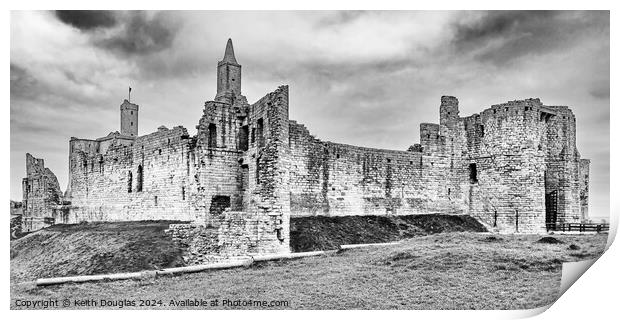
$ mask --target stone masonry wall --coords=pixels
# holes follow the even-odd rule
[[[177,127],[170,129],[161,126],[157,132],[136,138],[133,145],[128,146],[120,143],[112,143],[104,154],[92,149],[94,144],[75,139],[70,141],[70,185],[72,206],[70,222],[74,223],[82,221],[155,220],[161,219],[190,221],[197,219],[197,213],[190,208],[188,198],[190,194],[189,179],[192,163],[191,141],[185,128]]]
[[[250,146],[244,154],[243,165],[247,166],[249,202],[246,203],[245,211],[250,214],[255,214],[259,224],[260,249],[262,253],[277,253],[290,252],[289,246],[290,236],[289,225],[291,211],[289,189],[290,171],[289,128],[288,124],[289,120],[288,112],[289,108],[288,86],[280,86],[277,90],[267,95],[254,104],[250,106],[248,120],[250,124]]]
[[[70,138],[69,185],[63,198],[56,177],[43,164],[43,160],[27,155],[27,177],[23,180],[24,202],[24,225],[38,219],[66,223],[85,221],[154,220],[188,221],[171,229],[171,233],[197,254],[189,260],[214,259],[209,255],[234,256],[248,251],[261,254],[289,252],[289,216],[389,215],[437,213],[470,214],[498,232],[544,232],[546,223],[577,222],[587,219],[589,172],[589,160],[582,159],[576,147],[576,118],[567,106],[545,106],[537,99],[518,100],[492,106],[477,114],[460,117],[457,97],[441,96],[438,123],[420,123],[420,141],[405,150],[384,150],[323,141],[312,136],[306,127],[289,119],[289,86],[282,86],[250,105],[241,93],[241,70],[229,38],[223,59],[218,64],[218,87],[215,101],[206,101],[194,137],[183,127],[161,127],[155,132],[138,137],[138,106],[125,100],[121,107],[121,131],[96,140]]]
[[[580,196],[581,212],[581,216],[582,220],[589,220],[589,213],[588,209],[589,203],[589,174],[590,160],[586,159],[581,159],[579,163],[579,180]]]
[[[455,97],[443,96],[440,107],[440,124],[424,123],[420,124],[420,144],[413,146],[407,151],[381,150],[320,141],[311,135],[306,127],[294,121],[290,121],[291,173],[291,206],[293,215],[337,215],[442,213],[466,213],[476,217],[488,227],[501,232],[544,232],[548,214],[546,199],[549,192],[558,189],[557,214],[563,221],[583,210],[586,193],[588,166],[581,162],[575,144],[574,117],[567,107],[544,106],[538,99],[519,100],[496,105],[480,113],[465,117],[459,117],[458,101]]]
[[[312,136],[304,126],[288,119],[288,87],[282,87],[250,106],[242,96],[207,102],[195,137],[189,137],[186,129],[161,127],[157,132],[134,139],[113,133],[105,138],[94,140],[71,138],[70,182],[67,194],[72,203],[68,222],[161,219],[192,221],[207,227],[219,228],[224,210],[243,211],[264,227],[257,229],[274,246],[267,251],[280,252],[288,240],[288,220],[290,215],[367,215],[441,213],[465,213],[476,217],[488,226],[502,232],[542,232],[546,222],[580,221],[587,218],[588,179],[589,162],[580,158],[575,145],[575,118],[567,107],[544,106],[538,99],[515,101],[497,105],[469,117],[460,117],[456,97],[442,97],[440,108],[440,124],[420,124],[420,144],[403,151],[375,149],[322,141]],[[25,199],[34,212],[55,216],[57,212],[44,201],[40,201],[31,193]],[[24,179],[25,187],[37,182]]]
[[[241,170],[238,160],[241,154],[237,147],[237,133],[239,129],[238,109],[226,103],[211,101],[205,103],[204,113],[197,127],[198,131],[194,161],[196,170],[189,172],[192,180],[191,193],[192,206],[200,214],[198,220],[209,226],[216,224],[216,220],[226,207],[235,210],[242,210],[242,196],[240,180]]]
[[[290,252],[289,243],[290,203],[288,188],[289,173],[288,158],[290,152],[288,146],[288,88],[284,85],[244,110],[227,109],[235,112],[236,121],[230,137],[224,138],[222,148],[231,155],[228,171],[236,176],[223,179],[230,184],[234,184],[236,189],[231,195],[235,207],[240,207],[241,211],[232,211],[229,207],[217,212],[208,211],[206,224],[197,223],[172,225],[168,231],[176,241],[180,242],[185,248],[184,257],[188,263],[196,264],[230,259],[241,256],[269,254]],[[219,121],[227,108],[221,104],[221,110],[209,110],[205,114],[218,114],[221,116],[211,117],[200,123],[224,123]],[[241,126],[247,126],[248,140],[247,150],[239,150]],[[209,185],[218,174],[211,171],[205,171],[198,185]],[[199,125],[199,151],[204,145],[204,128],[209,125]],[[217,156],[202,153],[202,157],[212,157],[222,160],[225,156]],[[208,189],[201,189],[196,193],[209,195]],[[220,188],[218,197],[227,194]]]
[[[413,151],[402,151],[375,149],[321,141],[313,137],[303,125],[291,121],[290,125],[291,167],[291,206],[292,214],[297,216],[318,215],[362,215],[415,214],[440,212],[461,213],[465,209],[462,203],[452,201],[444,185],[447,175],[449,163],[445,157]]]
[[[39,229],[53,224],[54,216],[54,208],[62,202],[62,193],[57,178],[50,169],[45,167],[43,159],[37,159],[27,152],[26,157],[26,178],[22,179],[23,199],[23,206],[22,231],[27,232]]]
[[[547,126],[546,139],[547,139],[545,160],[548,167],[546,173],[545,185],[547,194],[555,194],[551,198],[557,202],[557,222],[580,222],[582,219],[582,205],[581,201],[582,187],[580,187],[580,176],[584,175],[589,173],[589,166],[581,167],[580,164],[581,159],[576,147],[576,120],[574,115],[568,107],[564,106],[549,106],[548,108],[556,115],[546,120],[546,128]],[[582,169],[588,171],[582,173]]]

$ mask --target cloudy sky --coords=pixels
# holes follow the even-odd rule
[[[591,215],[607,216],[609,212],[609,81],[610,77],[609,12],[499,12],[206,12],[11,12],[10,76],[11,199],[21,199],[21,179],[25,174],[25,152],[44,158],[47,166],[55,172],[63,188],[67,186],[68,144],[70,137],[97,138],[119,129],[119,107],[131,84],[132,101],[140,105],[140,134],[150,133],[162,124],[167,126],[184,125],[193,135],[205,101],[215,97],[216,63],[222,58],[226,40],[232,37],[237,60],[243,65],[243,92],[252,103],[282,84],[290,85],[290,117],[306,125],[320,139],[367,146],[402,150],[419,141],[419,123],[438,122],[440,95],[456,95],[460,101],[461,117],[479,112],[493,104],[537,96],[547,105],[570,105],[577,117],[577,143],[582,157],[592,159],[591,178]]]

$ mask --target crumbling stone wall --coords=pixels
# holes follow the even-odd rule
[[[163,128],[158,133],[137,138],[133,144],[110,143],[103,161],[112,155],[132,165],[111,166],[112,172],[131,169],[137,176],[136,163],[144,163],[145,181],[150,181],[147,190],[120,200],[117,193],[122,180],[105,182],[95,169],[102,159],[97,152],[103,145],[80,140],[73,143],[79,155],[71,165],[83,164],[81,174],[79,166],[72,170],[77,184],[88,175],[92,179],[81,183],[102,196],[88,196],[88,204],[73,203],[78,213],[83,206],[82,219],[149,219],[160,218],[199,221],[205,226],[218,228],[225,209],[247,212],[270,218],[263,221],[267,227],[262,230],[277,251],[288,241],[288,215],[360,215],[443,213],[465,213],[475,216],[489,227],[502,232],[542,232],[549,221],[549,193],[555,192],[555,222],[580,221],[587,215],[587,162],[580,159],[574,144],[574,117],[568,108],[544,106],[537,98],[495,105],[478,114],[460,118],[457,98],[442,96],[439,124],[424,123],[420,125],[420,142],[405,151],[374,149],[322,141],[312,136],[304,126],[288,119],[288,88],[282,87],[250,106],[243,97],[224,96],[220,100],[207,102],[195,138],[189,138],[185,129],[171,135],[181,143],[173,149],[178,150],[172,158],[161,144],[168,139]],[[158,194],[173,194],[175,186],[182,199],[159,198]],[[167,158],[157,163],[159,151]],[[117,190],[105,190],[109,185],[116,185]],[[113,212],[125,212],[114,217]],[[79,152],[91,153],[87,157]]]
[[[538,149],[544,128],[539,121],[539,107],[543,105],[536,99],[509,102],[504,104],[495,105],[479,114],[463,118],[455,116],[458,112],[458,99],[451,97],[442,97],[443,118],[439,120],[446,133],[446,150],[454,164],[457,173],[449,183],[456,191],[455,195],[468,203],[469,213],[478,218],[488,226],[504,232],[544,232],[544,161],[542,151]],[[474,169],[476,178],[472,178]]]
[[[444,192],[440,182],[446,178],[445,170],[449,164],[445,158],[423,153],[419,151],[402,151],[375,149],[321,141],[311,136],[303,125],[291,122],[290,126],[291,136],[291,200],[292,214],[297,216],[314,215],[364,215],[413,214],[437,212],[462,212],[463,208],[451,201],[448,194]]]
[[[567,107],[544,106],[539,99],[529,99],[494,105],[480,113],[465,117],[459,117],[458,101],[455,97],[443,96],[440,102],[440,124],[424,123],[420,124],[420,143],[402,151],[372,149],[320,141],[311,135],[306,127],[294,121],[290,122],[291,169],[291,203],[293,215],[409,214],[434,212],[453,213],[466,213],[476,217],[490,228],[503,232],[543,232],[549,219],[548,202],[555,201],[558,222],[584,220],[587,209],[587,184],[588,161],[582,161],[576,149],[575,138],[574,117]],[[548,194],[555,191],[557,198],[550,199]]]
[[[264,236],[263,231],[267,222],[264,216],[243,211],[233,211],[227,210],[214,218],[214,226],[208,226],[196,223],[180,224],[172,224],[166,232],[172,237],[173,241],[178,242],[184,250],[183,255],[184,261],[188,264],[201,264],[224,261],[249,256],[258,256],[266,254],[289,252],[289,249],[278,248],[278,250],[271,250],[269,244],[274,242]]]
[[[185,258],[187,262],[193,264],[210,262],[242,256],[290,252],[289,244],[290,202],[288,188],[289,184],[288,111],[288,87],[283,86],[251,105],[241,105],[237,108],[228,104],[207,103],[205,114],[198,127],[198,149],[206,150],[201,154],[208,159],[229,159],[227,173],[223,170],[219,172],[213,170],[201,171],[200,179],[196,180],[198,188],[203,185],[213,186],[213,179],[224,177],[223,184],[231,184],[227,193],[222,186],[216,190],[218,195],[212,198],[230,195],[231,207],[216,211],[209,210],[203,223],[199,221],[188,224],[172,225],[168,232],[186,248]],[[210,136],[208,130],[210,124],[220,124],[222,131],[218,131],[217,136],[222,138],[222,145],[208,147]],[[209,197],[214,191],[204,188],[196,192],[197,196],[205,195],[205,201],[210,201]],[[247,138],[247,145],[240,149],[240,143]],[[213,148],[220,148],[217,153]]]
[[[12,239],[22,233],[22,229],[23,203],[11,200],[10,203],[10,229],[11,239]]]
[[[583,222],[589,220],[588,207],[589,209],[589,177],[590,159],[580,159],[579,164],[579,182],[580,194],[581,214],[581,218]]]
[[[288,87],[282,86],[250,106],[242,96],[206,102],[203,114],[197,126],[198,134],[191,138],[184,127],[169,129],[162,126],[154,133],[133,138],[129,144],[125,135],[112,134],[104,139],[90,140],[73,138],[70,143],[70,198],[72,202],[71,222],[90,221],[145,220],[156,219],[191,221],[191,227],[177,227],[180,233],[190,233],[202,242],[212,238],[208,235],[213,229],[222,230],[217,237],[219,245],[200,249],[205,255],[230,256],[237,254],[240,248],[256,247],[256,253],[280,253],[289,251],[289,225],[288,159],[290,151],[288,145]],[[247,146],[239,146],[245,138]]]
[[[206,102],[194,137],[183,127],[161,127],[154,133],[138,136],[138,106],[125,100],[121,106],[121,130],[95,140],[70,138],[69,185],[63,198],[55,176],[43,166],[43,161],[27,155],[27,176],[24,180],[24,221],[47,219],[52,223],[160,219],[189,221],[171,228],[170,233],[188,247],[188,260],[198,262],[250,252],[259,254],[289,252],[289,215],[376,215],[442,213],[470,214],[492,229],[502,232],[543,232],[547,223],[581,221],[587,219],[589,160],[581,159],[576,147],[575,117],[567,106],[544,106],[538,99],[519,100],[491,106],[480,113],[461,118],[457,97],[441,96],[439,123],[420,123],[420,141],[403,151],[368,148],[318,140],[303,125],[289,119],[288,86],[282,86],[250,105],[241,93],[241,69],[229,39],[223,60],[218,63],[217,94],[213,101]]]
[[[224,102],[208,101],[205,105],[205,109],[197,127],[198,131],[194,158],[195,168],[191,173],[192,183],[191,189],[192,197],[192,206],[196,212],[201,214],[198,220],[207,225],[213,225],[222,211],[227,207],[215,208],[227,202],[230,208],[236,210],[243,210],[240,180],[241,170],[238,160],[241,154],[237,147],[236,137],[239,126],[239,117],[242,108],[238,106],[234,107]],[[217,201],[217,199],[229,199],[226,201]]]
[[[581,195],[585,194],[583,198],[587,203],[587,195],[584,187],[580,187],[580,176],[585,177],[589,172],[589,166],[580,166],[581,158],[576,146],[576,119],[571,110],[565,106],[549,106],[549,112],[555,114],[545,119],[547,134],[546,155],[545,160],[548,166],[545,179],[546,193],[553,195],[550,200],[554,201],[557,208],[557,222],[579,222],[588,218],[583,215]]]
[[[69,221],[73,223],[85,221],[154,220],[160,219],[189,221],[197,218],[196,213],[190,209],[189,194],[189,174],[193,165],[190,161],[192,157],[191,140],[185,128],[177,127],[170,129],[161,126],[157,132],[135,138],[130,146],[116,138],[103,153],[99,141],[95,141],[75,138],[70,141],[70,197],[72,204],[72,208]]]
[[[254,215],[256,220],[260,222],[259,235],[261,243],[260,247],[263,253],[280,253],[289,251],[289,224],[290,216],[289,173],[290,163],[288,113],[289,107],[288,86],[280,86],[277,90],[268,94],[249,107],[245,124],[249,133],[248,150],[244,151],[239,163],[243,175],[240,182],[244,187],[243,193],[244,201],[243,211],[250,215]]]
[[[55,207],[61,204],[63,195],[58,182],[57,178],[50,169],[44,166],[44,160],[33,157],[30,153],[26,153],[26,177],[22,180],[23,200],[22,232],[27,232],[36,230],[50,225],[54,223],[55,215]]]

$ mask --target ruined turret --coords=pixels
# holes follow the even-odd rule
[[[45,166],[43,159],[35,158],[30,153],[26,153],[26,177],[22,179],[23,195],[23,205],[22,230],[27,232],[36,230],[57,223],[56,219],[59,218],[59,222],[63,222],[64,215],[59,217],[59,213],[65,213],[65,211],[58,211],[59,207],[63,203],[62,198],[62,193],[57,178],[51,170]]]

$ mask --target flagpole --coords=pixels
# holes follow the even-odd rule
[[[129,89],[128,102],[131,102],[131,88],[129,85]]]

